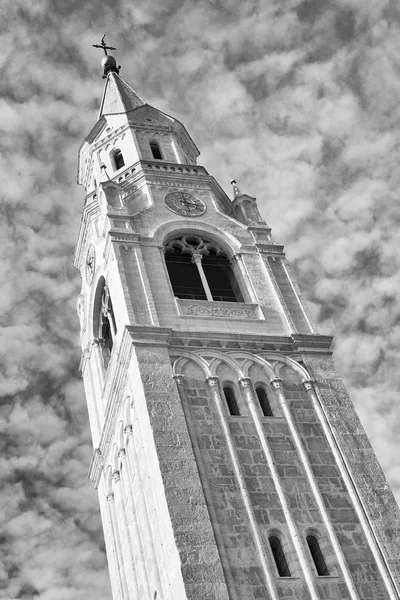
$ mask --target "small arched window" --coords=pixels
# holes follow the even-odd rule
[[[283,550],[282,543],[279,537],[275,535],[271,535],[269,538],[269,542],[276,566],[280,577],[291,577],[291,575],[287,561]]]
[[[236,302],[243,302],[241,293],[228,257],[224,250],[216,244],[195,236],[186,235],[172,240],[165,246],[165,261],[174,293],[177,298],[215,301]]]
[[[329,572],[318,541],[317,536],[309,534],[306,539],[310,552],[314,562],[315,567],[319,576],[329,576]]]
[[[273,416],[273,412],[271,408],[269,400],[266,392],[264,388],[260,386],[256,388],[256,394],[259,401],[260,406],[264,416]]]
[[[114,172],[122,168],[125,164],[123,156],[121,150],[118,149],[113,151],[112,156]]]
[[[232,387],[230,386],[224,386],[223,391],[228,408],[230,415],[235,416],[240,416],[240,413],[236,398],[235,393]]]
[[[156,159],[162,160],[163,158],[158,142],[154,141],[151,141],[150,143],[150,147],[152,152],[153,158]]]

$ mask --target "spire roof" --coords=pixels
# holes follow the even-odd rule
[[[125,113],[144,105],[145,103],[127,83],[115,72],[109,72],[107,78],[104,91],[99,113],[99,119],[106,114],[112,114]]]

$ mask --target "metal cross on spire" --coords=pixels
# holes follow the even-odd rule
[[[103,36],[99,45],[96,44],[91,46],[103,49],[106,56],[108,56],[107,51],[108,50],[116,50],[116,48],[115,47],[107,46],[105,40],[106,32]]]

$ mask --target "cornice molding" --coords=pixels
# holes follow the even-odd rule
[[[255,245],[260,253],[272,254],[274,255],[279,254],[283,256],[285,255],[284,250],[284,246],[282,245],[272,243],[266,244],[268,243],[256,242]]]
[[[134,243],[138,243],[140,240],[140,235],[135,232],[129,232],[118,230],[110,230],[109,233],[112,242]]]
[[[268,351],[280,352],[285,355],[290,355],[297,352],[307,353],[332,354],[331,347],[333,338],[330,336],[311,334],[295,334],[288,336],[278,336],[250,334],[212,332],[208,331],[196,331],[198,332],[172,330],[168,339],[168,345],[172,348],[196,349],[201,348],[212,348],[226,350],[234,350],[238,349],[245,350],[257,353]]]
[[[148,326],[138,326],[132,325],[126,327],[127,334],[134,345],[139,346],[167,346],[172,332],[171,328]]]

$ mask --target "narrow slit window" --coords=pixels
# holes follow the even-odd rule
[[[256,390],[256,394],[261,408],[264,416],[274,416],[270,404],[267,394],[264,388],[262,387],[257,387]]]
[[[114,166],[114,170],[116,171],[122,168],[125,164],[123,156],[121,151],[119,150],[118,150],[114,152],[113,156]]]
[[[283,550],[281,541],[278,536],[273,535],[269,537],[269,541],[271,549],[275,562],[278,572],[280,577],[291,577],[291,575],[287,561]]]
[[[240,416],[240,413],[235,394],[234,390],[229,386],[224,386],[223,391],[228,408],[229,411],[232,416]]]
[[[319,545],[318,539],[313,535],[308,535],[306,539],[312,557],[314,562],[315,567],[319,576],[329,576],[329,571],[327,567],[326,563]]]
[[[159,144],[157,142],[153,141],[154,142],[150,142],[150,146],[152,153],[154,159],[163,159],[160,148]]]

